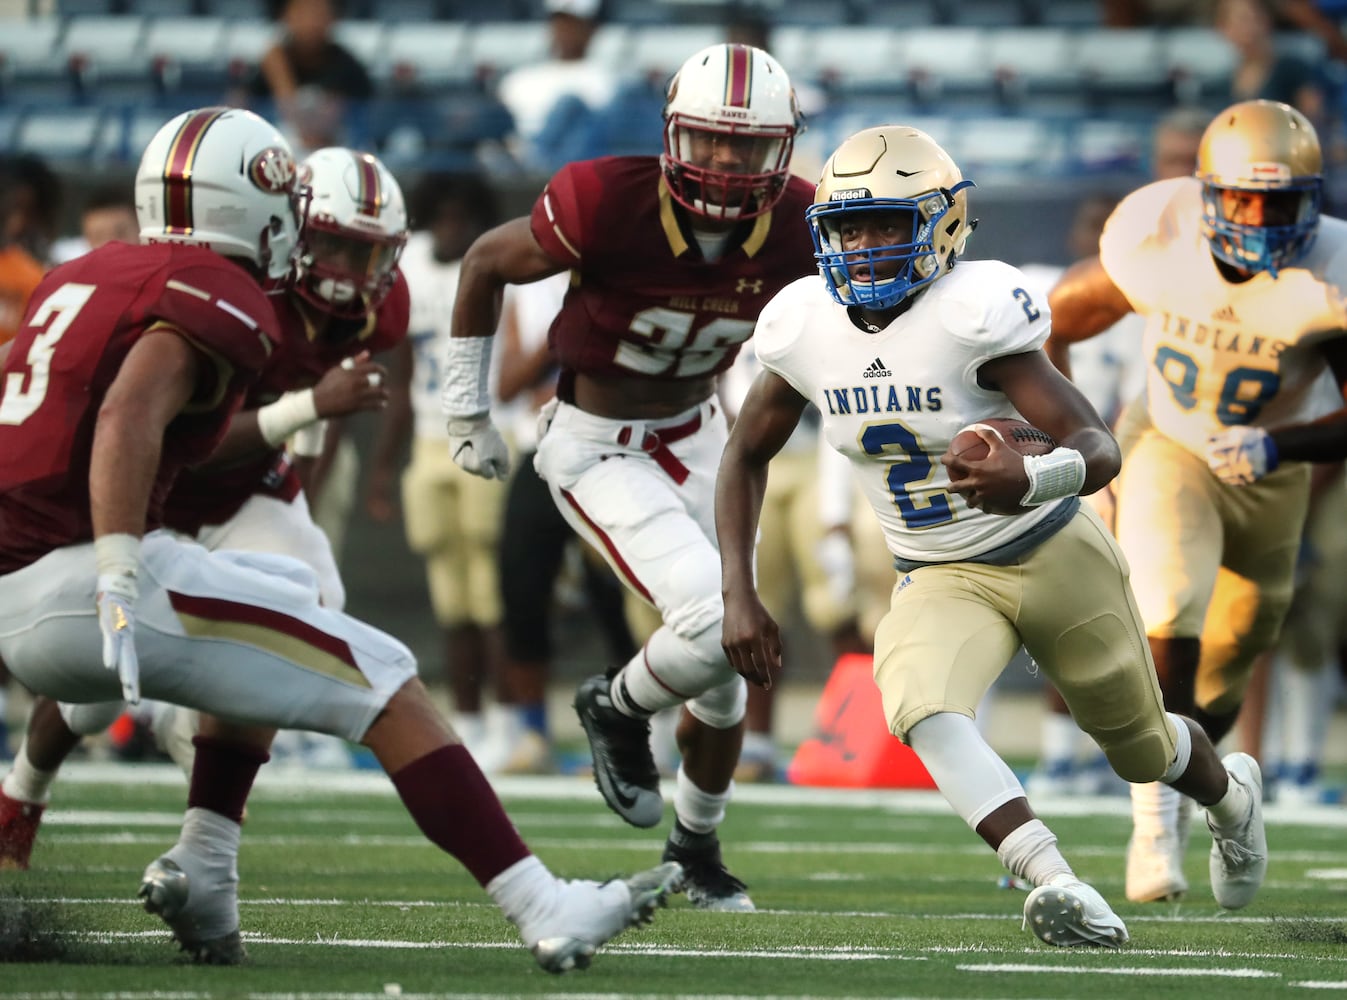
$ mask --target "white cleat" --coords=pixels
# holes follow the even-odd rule
[[[548,972],[559,974],[578,968],[587,968],[598,948],[629,927],[652,922],[656,908],[666,905],[668,895],[681,887],[682,867],[676,863],[666,863],[624,879],[598,883],[590,881],[565,881],[557,883],[555,896],[545,913],[519,922],[520,933],[539,965]]]
[[[1134,832],[1128,843],[1125,882],[1125,896],[1131,902],[1173,901],[1181,898],[1189,888],[1183,869],[1184,847],[1187,838],[1178,831],[1167,831],[1157,836],[1140,835]]]
[[[1238,909],[1248,905],[1255,897],[1265,878],[1267,867],[1267,843],[1262,810],[1262,780],[1260,767],[1254,758],[1244,753],[1232,753],[1222,760],[1232,781],[1244,787],[1249,794],[1250,808],[1244,819],[1232,830],[1219,830],[1208,814],[1207,824],[1214,838],[1209,858],[1209,870],[1213,892],[1218,904],[1227,909]]]
[[[1116,948],[1130,939],[1125,925],[1096,890],[1076,878],[1058,885],[1048,884],[1037,887],[1028,895],[1024,907],[1024,924],[1041,940],[1048,944],[1061,947],[1086,946]]]

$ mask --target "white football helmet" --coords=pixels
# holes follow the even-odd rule
[[[256,267],[261,277],[277,284],[289,278],[300,241],[302,217],[296,164],[289,145],[273,125],[251,112],[238,108],[212,107],[183,112],[161,127],[144,150],[135,179],[135,196],[141,243],[167,242],[203,246],[225,256],[244,259]]]
[[[1215,257],[1250,273],[1266,270],[1275,279],[1280,269],[1293,266],[1309,251],[1317,235],[1323,188],[1323,162],[1321,146],[1313,125],[1301,112],[1286,104],[1265,100],[1249,100],[1232,105],[1214,118],[1205,131],[1199,147],[1196,175],[1203,183],[1203,230]],[[1233,195],[1228,202],[1236,203],[1241,195],[1261,197],[1260,216],[1256,222],[1229,217],[1227,193]]]
[[[716,219],[748,219],[768,212],[784,192],[795,138],[803,126],[790,80],[781,65],[766,52],[748,45],[718,44],[701,50],[684,63],[669,83],[664,110],[664,152],[660,162],[673,199],[693,213]]]
[[[401,187],[391,173],[374,155],[340,147],[317,149],[303,161],[300,171],[301,182],[309,189],[304,246],[299,260],[296,293],[326,313],[352,318],[364,316],[378,307],[394,285],[397,264],[408,235],[408,216]]]
[[[946,152],[930,136],[913,127],[890,125],[863,130],[846,139],[826,162],[813,204],[806,212],[821,272],[836,302],[879,310],[890,308],[947,272],[963,249],[976,223],[968,218],[967,189],[973,186]],[[843,234],[847,221],[862,213],[886,213],[899,238],[887,245],[844,249]]]

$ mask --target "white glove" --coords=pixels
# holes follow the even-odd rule
[[[1275,444],[1266,430],[1254,427],[1236,426],[1208,437],[1207,458],[1209,467],[1221,482],[1231,485],[1248,485],[1262,478],[1278,467],[1278,456]]]
[[[850,603],[853,598],[855,587],[854,555],[850,537],[841,531],[830,531],[818,541],[815,552],[816,558],[827,579],[830,594],[835,602],[845,605]]]
[[[447,423],[450,451],[453,461],[467,472],[489,479],[505,479],[509,474],[511,462],[508,448],[503,438],[492,422],[487,412],[471,417],[449,417]]]
[[[124,701],[137,705],[140,700],[139,667],[134,638],[135,606],[138,595],[136,577],[123,574],[101,574],[98,578],[96,600],[99,624],[103,639],[102,659],[104,667],[117,673],[121,683]]]

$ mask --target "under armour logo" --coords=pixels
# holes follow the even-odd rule
[[[756,295],[762,293],[763,279],[753,279],[739,278],[736,287],[736,293],[742,294],[747,293]]]

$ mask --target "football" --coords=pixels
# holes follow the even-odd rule
[[[1023,455],[1045,455],[1056,447],[1056,441],[1045,432],[1022,420],[1013,418],[991,418],[978,422],[979,425],[991,427],[1015,450]],[[950,454],[965,461],[979,461],[987,456],[990,450],[987,444],[977,433],[970,429],[971,425],[961,430],[952,440],[949,449]]]

